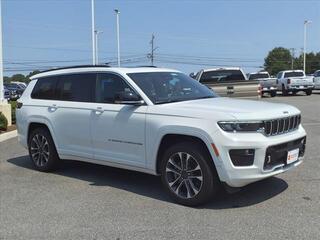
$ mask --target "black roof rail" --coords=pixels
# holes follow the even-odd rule
[[[40,73],[44,73],[52,71],[61,70],[69,69],[78,68],[88,68],[103,67],[109,67],[111,66],[104,64],[100,64],[102,65],[77,65],[73,66],[59,67],[46,70],[40,72]]]

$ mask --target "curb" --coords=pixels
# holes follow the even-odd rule
[[[0,142],[2,142],[15,137],[17,136],[17,130],[13,130],[15,131],[11,131],[6,133],[0,134]]]

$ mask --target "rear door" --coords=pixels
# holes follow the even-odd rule
[[[95,160],[104,161],[111,163],[122,164],[145,168],[145,123],[147,106],[137,106],[121,104],[115,104],[115,95],[120,92],[127,91],[134,91],[123,78],[118,75],[111,73],[102,73],[98,75],[96,86],[96,108],[92,113],[92,141]]]
[[[92,110],[96,106],[93,102],[94,86],[96,78],[96,73],[84,73],[82,74],[72,74],[59,76],[57,82],[56,92],[55,94],[57,101],[52,101],[48,109],[50,120],[52,123],[56,140],[60,153],[74,159],[81,158],[88,159],[86,158],[92,159],[93,157],[91,139],[91,118]]]

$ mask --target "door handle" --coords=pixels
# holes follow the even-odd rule
[[[58,105],[54,104],[53,105],[49,107],[49,111],[51,112],[55,112],[57,110],[57,106]]]
[[[94,110],[96,115],[101,115],[103,113],[103,109],[100,107],[96,107],[98,108]]]

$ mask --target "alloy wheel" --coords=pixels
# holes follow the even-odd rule
[[[166,177],[167,183],[172,192],[174,192],[177,196],[181,198],[188,199],[195,197],[201,190],[203,183],[203,176],[201,168],[197,160],[191,155],[185,152],[177,152],[171,156],[167,162],[165,171],[166,173]]]
[[[34,162],[38,167],[42,167],[46,165],[48,163],[50,154],[49,149],[49,145],[48,141],[43,135],[37,134],[35,135],[34,135],[31,141],[31,147],[30,149],[32,158]]]

